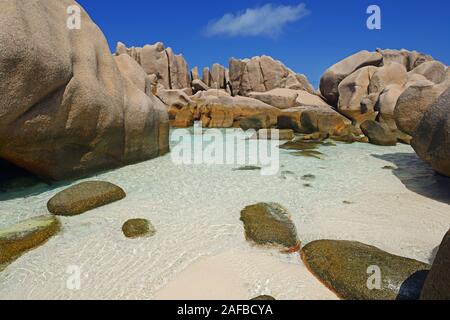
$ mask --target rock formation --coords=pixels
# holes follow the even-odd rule
[[[450,176],[450,88],[448,88],[426,111],[413,135],[412,146],[421,158],[432,166],[434,170],[446,176]]]
[[[166,48],[162,42],[158,42],[152,45],[146,45],[141,48],[137,47],[127,48],[123,43],[119,42],[116,49],[116,55],[120,55],[126,53],[134,59],[137,63],[141,65],[147,75],[152,76],[156,79],[157,85],[164,89],[191,89],[191,77],[187,63],[183,56],[175,54],[172,48]]]
[[[107,42],[99,28],[93,23],[86,12],[82,10],[81,17],[82,28],[78,31],[67,28],[67,8],[77,3],[71,0],[51,1],[23,1],[5,0],[0,2],[0,22],[2,26],[0,33],[0,157],[43,178],[58,180],[116,167],[152,158],[168,151],[168,120],[166,108],[156,97],[147,95],[142,91],[142,78],[123,75],[120,70],[126,68],[124,63],[119,67],[109,50]],[[141,87],[137,87],[135,83],[140,83]],[[12,34],[15,40],[11,41]]]
[[[295,73],[284,65],[283,63],[268,56],[262,56],[260,57],[254,57],[250,59],[238,60],[231,57],[229,64],[229,74],[232,91],[234,95],[248,96],[250,92],[264,92],[279,88],[284,88],[298,90],[304,90],[309,92],[315,94],[314,88],[309,83],[306,77]]]

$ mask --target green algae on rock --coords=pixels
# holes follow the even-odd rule
[[[311,272],[330,289],[343,299],[352,300],[411,300],[418,299],[428,270],[430,266],[424,263],[411,259],[390,254],[375,247],[358,242],[329,240],[320,240],[308,244],[302,250],[302,259]],[[371,286],[379,275],[380,287]]]
[[[51,237],[60,231],[61,227],[57,217],[50,215],[46,215],[26,220],[0,231],[0,269],[1,266],[11,262],[25,252],[41,245]]]
[[[132,219],[127,221],[126,221],[122,227],[122,231],[127,238],[129,238],[150,237],[156,234],[156,230],[154,227],[151,223],[151,222],[145,219]]]
[[[247,239],[261,245],[279,245],[289,249],[299,246],[300,242],[298,238],[296,228],[290,217],[290,215],[286,209],[280,205],[275,203],[260,203],[246,207],[242,212],[241,210],[241,220],[244,224],[245,231]]]
[[[50,213],[61,216],[73,216],[78,215],[101,206],[103,206],[122,199],[126,197],[125,192],[119,187],[108,182],[96,181],[91,181],[78,184],[62,191],[49,200],[47,206]]]

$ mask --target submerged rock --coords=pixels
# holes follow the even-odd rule
[[[345,241],[321,240],[306,245],[302,250],[302,259],[312,273],[328,287],[342,298],[350,300],[405,300],[418,299],[424,282],[429,265],[415,260],[393,255],[372,246],[357,242]],[[376,282],[380,279],[379,290]],[[381,272],[377,280],[377,270]],[[373,285],[374,290],[368,289]]]
[[[288,150],[312,150],[317,148],[320,143],[320,142],[315,141],[311,140],[296,140],[294,141],[290,141],[278,147],[281,149]]]
[[[246,207],[241,213],[241,220],[244,224],[245,231],[247,239],[255,242],[261,245],[279,245],[288,249],[296,247],[300,245],[295,225],[294,225],[287,210],[278,204],[272,203],[260,203]]]
[[[60,231],[61,226],[57,218],[48,214],[47,216],[42,216],[26,220],[8,228],[0,230],[0,269],[1,266],[11,262],[25,252],[41,245],[51,237]]]
[[[421,296],[421,300],[450,300],[450,229],[445,236],[439,248],[437,255],[426,280]]]
[[[149,220],[143,219],[132,219],[127,221],[126,221],[122,227],[122,231],[127,238],[129,238],[150,237],[156,234],[156,230]]]
[[[262,169],[261,167],[257,166],[244,166],[237,168],[233,169],[233,171],[257,171]]]
[[[78,184],[62,191],[49,200],[47,206],[49,211],[55,215],[66,216],[71,216],[78,215],[101,206],[120,200],[126,197],[125,192],[119,187],[108,182],[96,181],[91,181]]]
[[[262,129],[257,132],[257,133],[254,138],[256,138],[262,140],[293,140],[295,137],[294,131],[290,129]]]
[[[325,160],[325,155],[322,153],[318,151],[314,150],[302,150],[304,151],[299,151],[290,153],[290,155],[302,157],[306,157],[315,158],[321,160]]]

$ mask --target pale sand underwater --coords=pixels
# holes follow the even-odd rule
[[[126,199],[75,217],[61,218],[64,230],[42,246],[25,254],[0,273],[0,299],[248,299],[267,293],[279,299],[335,299],[337,298],[308,272],[297,254],[285,255],[274,249],[257,247],[246,241],[239,212],[246,206],[259,202],[278,202],[290,211],[302,243],[323,239],[355,240],[376,246],[388,252],[427,262],[432,261],[436,249],[450,225],[450,181],[437,175],[417,157],[410,146],[380,147],[368,144],[354,143],[319,148],[326,156],[325,160],[291,156],[288,151],[280,150],[283,175],[263,176],[257,171],[232,171],[237,166],[229,165],[209,166],[205,165],[175,166],[169,154],[164,157],[98,175],[87,179],[109,181],[122,187],[127,193]],[[17,193],[0,194],[0,229],[30,217],[47,214],[46,203],[53,195],[69,186],[61,183],[57,189],[42,185]],[[131,218],[148,218],[158,231],[154,237],[134,240],[126,239],[121,231],[122,223]],[[80,266],[82,275],[80,291],[67,288],[68,266]],[[303,175],[315,175],[313,181],[302,181]],[[396,170],[382,169],[386,166],[395,166]]]

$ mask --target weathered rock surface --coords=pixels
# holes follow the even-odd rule
[[[0,135],[0,157],[45,179],[60,180],[153,158],[168,151],[168,117],[164,106],[155,96],[148,96],[122,73],[110,52],[105,37],[85,11],[81,12],[82,30],[70,30],[67,26],[66,8],[77,3],[71,0],[51,1],[22,1],[6,0],[0,2],[0,23],[2,27],[0,34]],[[12,34],[15,40],[11,41]]]
[[[384,124],[372,120],[368,120],[361,124],[361,128],[363,132],[369,139],[370,143],[377,145],[384,146],[395,146],[397,143],[397,136],[395,132],[394,132],[388,127]]]
[[[88,181],[70,187],[58,193],[48,201],[47,207],[50,213],[60,216],[73,216],[78,215],[90,210],[121,200],[126,197],[125,192],[119,187],[111,183],[99,181]]]
[[[196,79],[192,81],[192,86],[194,93],[197,93],[199,91],[206,91],[210,89],[203,81],[199,79]]]
[[[57,218],[50,215],[28,219],[15,225],[2,230],[0,230],[0,269],[7,264],[11,262],[27,251],[35,248],[41,245],[51,237],[60,231],[61,226]]]
[[[261,114],[268,115],[270,122],[270,126],[276,125],[280,110],[255,99],[237,96],[233,97],[224,91],[216,90],[211,90],[199,92],[190,98],[197,104],[196,119],[208,119],[208,128],[231,128],[237,122],[244,118]]]
[[[393,255],[372,246],[357,242],[343,241],[322,240],[310,243],[302,249],[302,259],[312,273],[330,289],[343,299],[352,300],[415,300],[419,298],[429,265],[415,260]],[[379,289],[369,290],[370,285],[377,287],[376,270],[381,271]]]
[[[339,112],[354,120],[359,123],[360,123],[368,119],[375,119],[376,115],[374,109],[374,103],[369,108],[366,104],[362,104],[363,99],[367,97],[369,93],[369,87],[373,75],[377,72],[377,68],[373,66],[367,66],[356,71],[341,81],[338,87],[339,98],[338,107]]]
[[[143,219],[131,219],[127,221],[126,221],[122,227],[122,230],[124,234],[127,238],[131,238],[150,237],[156,234],[156,230],[149,220]]]
[[[245,231],[247,239],[255,242],[261,245],[279,245],[289,249],[300,245],[300,243],[294,223],[291,221],[290,216],[286,209],[279,205],[274,203],[260,203],[258,204],[246,207],[241,213],[241,220],[244,224]]]
[[[412,145],[417,153],[423,160],[431,165],[435,171],[447,176],[450,176],[450,88],[448,88],[426,111],[413,135]]]
[[[298,133],[310,133],[321,132],[327,134],[339,136],[347,134],[353,130],[351,121],[332,109],[328,107],[303,106],[283,110],[278,117],[278,128],[283,129],[292,129]]]
[[[339,62],[328,69],[321,78],[320,85],[320,91],[330,105],[337,106],[339,99],[339,94],[338,87],[342,80],[360,68],[368,66],[378,66],[382,63],[383,57],[380,53],[365,51],[361,51]]]
[[[423,116],[428,109],[443,92],[446,88],[445,83],[437,85],[427,79],[410,84],[398,98],[394,112],[394,117],[398,128],[402,131],[410,135],[413,135],[417,128]]]
[[[288,109],[300,106],[311,106],[324,107],[331,108],[323,99],[316,95],[303,90],[297,90],[281,88],[277,88],[266,92],[253,92],[249,93],[249,97],[256,99],[275,107],[281,109]]]
[[[271,123],[269,115],[265,113],[261,113],[263,114],[259,114],[253,115],[240,119],[239,123],[241,128],[245,131],[251,129],[257,130],[257,131],[261,129],[266,129],[270,127]]]
[[[377,49],[376,51],[382,55],[384,64],[388,64],[393,62],[398,63],[406,67],[408,72],[412,70],[422,64],[428,61],[432,61],[433,59],[431,56],[420,53],[416,51],[409,51],[404,49],[400,50],[384,49],[386,50]]]
[[[127,49],[123,43],[118,43],[116,51],[116,55],[126,53],[133,58],[136,62],[142,66],[147,75],[151,76],[152,75],[156,76],[157,82],[160,85],[165,89],[190,89],[191,78],[187,62],[182,55],[176,55],[172,48],[166,48],[162,42],[158,42],[152,45],[146,45],[142,48],[131,47]]]
[[[450,229],[445,236],[440,246],[436,257],[429,273],[425,282],[421,295],[421,300],[450,300]]]
[[[229,64],[229,74],[233,95],[248,96],[250,92],[264,92],[279,88],[285,88],[297,90],[303,90],[314,93],[314,89],[308,82],[305,76],[296,74],[281,63],[268,56],[263,56],[259,57],[254,57],[250,59],[239,60],[232,58]]]

